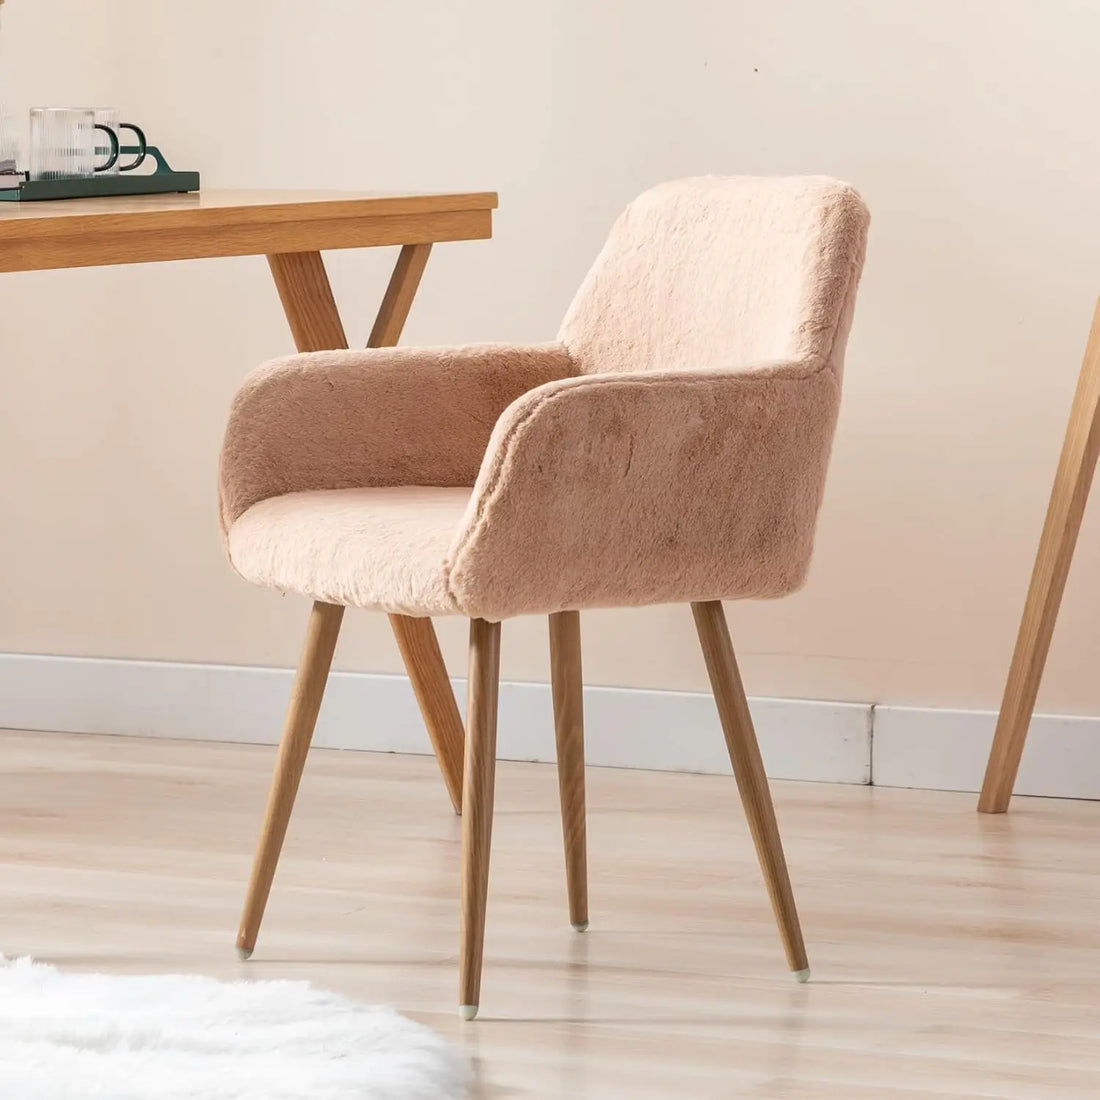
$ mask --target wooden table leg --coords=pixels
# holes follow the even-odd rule
[[[431,243],[402,246],[368,341],[368,347],[376,348],[394,346],[398,342],[431,251]]]
[[[462,768],[465,732],[431,621],[399,616],[389,617],[456,812],[461,812]],[[347,340],[320,252],[269,254],[270,268],[298,350],[302,352],[347,348]],[[431,250],[431,244],[403,245],[368,340],[371,347],[394,346],[399,339]]]
[[[1010,801],[1034,706],[1100,449],[1100,305],[1098,301],[1049,504],[978,805],[980,813],[1005,813]]]
[[[274,281],[298,351],[305,352],[348,348],[348,343],[320,252],[274,254],[267,257]]]
[[[455,812],[461,814],[465,732],[462,718],[458,708],[431,619],[396,615],[388,616],[435,752]]]

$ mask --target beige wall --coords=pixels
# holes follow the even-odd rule
[[[378,0],[191,0],[187,4],[10,0],[4,26],[9,101],[117,98],[180,167],[200,167],[208,184],[500,190],[496,240],[437,249],[406,335],[416,342],[549,337],[616,210],[653,181],[690,173],[833,173],[859,185],[874,212],[870,251],[849,357],[845,401],[812,578],[803,594],[782,603],[735,606],[731,616],[752,693],[940,705],[994,705],[1003,677],[1099,276],[1100,156],[1094,138],[1100,78],[1093,53],[1100,17],[1091,3],[972,0],[684,0],[680,3],[574,0]],[[262,259],[0,277],[0,650],[288,665],[294,661],[306,608],[301,601],[251,589],[231,576],[219,553],[213,504],[216,455],[227,400],[245,370],[290,346]],[[586,617],[586,674],[594,683],[702,688],[689,615],[674,608]],[[1089,516],[1041,703],[1048,709],[1100,713],[1100,508]],[[354,342],[363,342],[391,255],[335,256],[332,272]],[[352,615],[339,657],[345,668],[399,669],[382,617]],[[545,679],[544,624],[524,620],[506,628],[506,676]],[[462,626],[441,627],[452,668],[462,669]]]

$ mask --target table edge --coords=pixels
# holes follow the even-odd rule
[[[89,232],[127,232],[228,228],[291,221],[299,222],[396,217],[415,218],[467,211],[491,211],[498,207],[497,192],[484,192],[392,195],[295,200],[292,192],[287,192],[287,200],[256,204],[118,211],[101,210],[58,215],[47,213],[38,218],[30,214],[15,218],[0,218],[0,245],[29,238],[66,237]],[[77,203],[85,200],[74,199],[61,201]]]

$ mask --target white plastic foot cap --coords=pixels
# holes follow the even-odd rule
[[[470,1021],[474,1019],[478,1012],[478,1006],[474,1005],[459,1005],[459,1014],[462,1020],[466,1021]]]
[[[247,961],[253,955],[253,948],[247,948],[238,945],[236,948],[237,954],[240,960]]]
[[[588,930],[589,924],[587,920],[582,922],[572,922],[573,929],[578,932],[584,932]]]
[[[809,968],[807,968],[792,972],[797,982],[802,983],[806,983],[810,978],[811,972]]]

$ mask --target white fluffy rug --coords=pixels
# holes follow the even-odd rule
[[[0,960],[0,1097],[9,1100],[456,1100],[466,1095],[467,1067],[460,1055],[434,1033],[388,1009],[362,1005],[302,982],[221,982],[198,976],[129,977],[65,973],[27,959]]]

